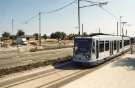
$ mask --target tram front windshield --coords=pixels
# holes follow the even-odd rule
[[[92,39],[88,39],[80,38],[76,38],[74,42],[75,42],[74,45],[75,43],[74,49],[75,47],[75,54],[84,54],[89,53],[89,55],[91,51]]]

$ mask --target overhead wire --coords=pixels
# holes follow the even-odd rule
[[[81,0],[79,1],[83,1],[91,3],[91,5],[85,5],[79,8],[81,8],[93,6],[98,5],[98,8],[99,7],[110,15],[114,17],[116,19],[118,18],[111,12],[99,5],[97,4],[100,4],[100,2],[96,2],[88,0]],[[70,6],[75,3],[76,3],[77,0],[73,0],[73,1],[67,4],[66,4],[63,6],[59,8],[46,12],[40,12],[43,14],[51,14],[62,10]],[[36,14],[36,15],[32,17],[25,21],[25,25],[26,24],[30,21],[38,16],[38,14]]]
[[[114,14],[103,7],[101,6],[103,5],[100,5],[100,2],[95,2],[87,0],[83,0],[92,4],[96,3],[99,4],[98,7],[105,11],[106,12],[110,15],[114,17],[114,18],[118,20],[118,19]],[[90,4],[89,6],[91,6]],[[85,7],[86,7],[86,6],[85,5]],[[87,5],[87,7],[88,7],[88,6]]]
[[[59,8],[46,12],[48,14],[54,13],[62,10],[70,6],[76,2],[78,0],[75,0]]]
[[[43,14],[49,14],[57,12],[62,10],[70,6],[76,2],[78,0],[75,0],[71,2],[67,4],[66,4],[63,6],[59,8],[46,12],[40,12]],[[26,24],[30,22],[30,21],[38,16],[38,14],[37,14],[33,16],[24,22],[24,24]]]
[[[98,4],[92,4],[90,5],[86,5],[79,7],[82,8],[89,7],[97,5]]]
[[[92,4],[98,3],[100,2],[96,2],[87,0],[81,0],[87,2],[88,2]]]
[[[110,15],[114,17],[114,18],[118,20],[118,19],[113,13],[102,7],[99,7]]]
[[[82,8],[89,7],[93,6],[98,5],[98,2],[95,2],[87,0],[82,0],[80,1],[84,1],[92,4],[88,5],[84,5],[79,8]]]
[[[30,21],[38,16],[38,14],[37,14],[33,16],[24,22],[24,24],[28,24],[29,21],[30,23]]]

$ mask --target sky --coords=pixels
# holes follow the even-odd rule
[[[26,34],[30,34],[37,33],[38,31],[38,16],[37,16],[32,19],[26,24],[25,25],[25,21],[29,20],[32,17],[36,15],[40,12],[44,12],[41,16],[41,28],[42,34],[46,34],[48,35],[56,31],[62,31],[69,34],[72,33],[78,33],[77,24],[77,2],[72,5],[60,11],[50,14],[48,14],[44,13],[61,7],[75,0],[0,0],[0,33],[7,32],[12,32],[11,27],[12,17],[14,20],[14,28],[13,33],[15,34],[19,28],[20,29],[23,30]],[[109,14],[102,9],[97,6],[94,6],[85,8],[81,8],[80,12],[81,16],[81,22],[84,26],[84,31],[88,33],[92,33],[99,32],[99,28],[102,33],[116,34],[117,28],[116,24],[119,19],[120,16],[122,16],[122,21],[125,21],[129,23],[124,27],[124,33],[127,28],[128,35],[130,36],[134,36],[135,34],[135,10],[134,12],[135,4],[135,0],[90,0],[93,1],[98,1],[102,2],[104,1],[108,1],[108,4],[104,6],[103,7],[115,16],[113,16]],[[82,0],[81,5],[82,6],[89,3],[85,3]]]

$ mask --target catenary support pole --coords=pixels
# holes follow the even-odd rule
[[[78,0],[78,35],[80,35],[80,0]]]
[[[118,30],[118,21],[117,24],[117,37],[119,35]]]
[[[39,12],[39,44],[41,47],[41,12]]]
[[[83,23],[82,26],[82,37],[84,34],[83,27]]]

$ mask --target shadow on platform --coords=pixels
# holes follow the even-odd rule
[[[113,67],[115,67],[122,66],[128,70],[135,70],[135,58],[128,57],[125,59],[119,60],[115,62],[114,61]]]
[[[72,61],[68,61],[70,62],[66,62],[61,64],[57,64],[53,65],[55,69],[68,70],[80,70],[89,69],[86,67],[82,67],[84,66],[75,65],[77,64]]]

